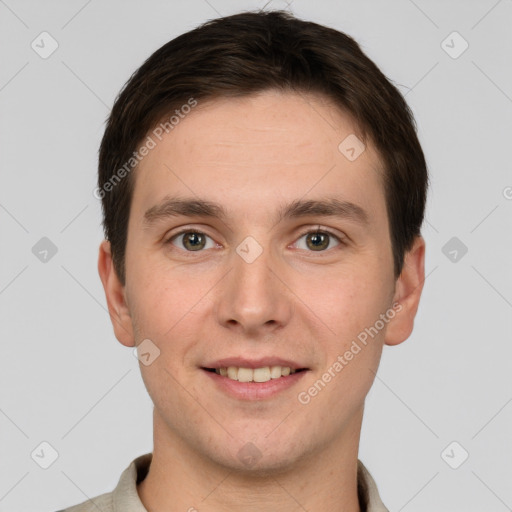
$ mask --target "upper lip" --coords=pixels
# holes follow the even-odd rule
[[[272,356],[255,359],[249,359],[241,357],[233,357],[225,358],[210,362],[202,366],[204,368],[226,368],[231,366],[234,367],[251,368],[251,369],[274,366],[288,367],[293,370],[304,369],[307,367],[294,361]]]

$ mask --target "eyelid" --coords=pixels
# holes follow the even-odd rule
[[[175,232],[170,235],[166,235],[163,239],[163,244],[166,245],[171,243],[176,238],[186,233],[197,233],[205,236],[211,239],[217,246],[220,245],[214,238],[202,229],[188,226],[189,227],[184,227]],[[184,251],[187,252],[195,252],[193,251]],[[204,252],[202,251],[196,251],[199,252]]]
[[[341,235],[326,227],[317,224],[316,228],[309,227],[302,230],[291,245],[295,245],[299,239],[306,235],[313,233],[325,233],[334,238],[341,245],[346,245],[347,241],[346,235],[341,234]],[[181,235],[187,233],[199,233],[211,239],[217,246],[220,245],[214,238],[200,228],[186,226],[164,238],[164,245],[169,244],[176,238]],[[188,252],[195,252],[195,251],[183,251]],[[205,252],[203,250],[197,252]],[[317,251],[320,253],[325,251]]]
[[[329,228],[324,227],[318,224],[316,228],[311,228],[306,229],[300,233],[292,245],[294,245],[304,236],[313,233],[324,233],[336,239],[337,242],[341,245],[347,245],[347,239],[346,235],[340,234],[334,231]],[[317,252],[319,254],[323,252],[328,252],[326,251],[309,251],[313,253]],[[330,250],[335,248],[331,248]]]
[[[312,233],[320,232],[321,233],[326,233],[334,237],[341,242],[348,240],[348,237],[344,234],[327,227],[320,225],[314,225],[317,227],[312,227],[306,228],[300,233],[299,238],[307,234]]]

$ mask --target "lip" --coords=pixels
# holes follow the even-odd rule
[[[224,367],[226,368],[230,366],[254,369],[269,366],[275,366],[288,367],[292,370],[307,369],[306,365],[302,365],[297,362],[273,356],[269,356],[256,359],[249,359],[241,357],[235,357],[225,358],[202,365],[202,368],[215,368],[215,369]]]
[[[260,383],[256,382],[239,382],[207,370],[203,367],[201,370],[206,377],[212,380],[214,385],[222,392],[233,398],[240,400],[261,400],[273,397],[289,389],[295,385],[308,373],[307,369],[286,376]],[[253,367],[258,368],[261,363],[259,362]],[[238,364],[230,364],[226,366],[238,366]],[[253,366],[240,366],[250,368]],[[261,366],[269,366],[265,364]],[[233,359],[228,360],[233,362]]]

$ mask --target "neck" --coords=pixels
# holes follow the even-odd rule
[[[191,448],[188,443],[169,432],[155,408],[154,419],[154,443],[153,456],[148,475],[137,487],[139,497],[147,510],[188,511],[218,512],[232,509],[253,512],[307,510],[311,512],[334,510],[341,512],[360,512],[357,488],[357,458],[362,417],[362,412],[347,427],[336,440],[313,454],[287,467],[254,474],[249,471],[243,473],[238,470],[220,465]]]

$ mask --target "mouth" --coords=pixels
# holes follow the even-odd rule
[[[253,368],[233,366],[205,367],[200,368],[206,371],[213,373],[231,380],[246,383],[263,383],[288,377],[297,373],[303,372],[308,370],[308,368],[293,368],[289,366],[284,366],[274,365],[272,366],[265,366]]]
[[[199,367],[215,388],[225,395],[240,401],[269,400],[280,395],[290,391],[297,386],[307,373],[313,370],[302,363],[275,356],[265,356],[251,359],[239,356],[207,361],[204,365]]]

